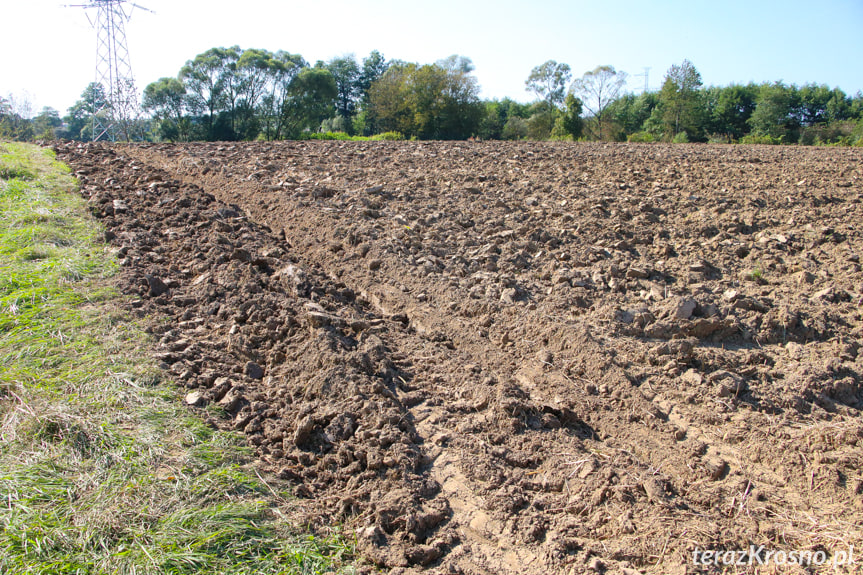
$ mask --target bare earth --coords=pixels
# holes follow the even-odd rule
[[[298,520],[322,527],[338,522],[357,530],[360,551],[370,562],[391,571],[470,574],[774,572],[763,567],[696,566],[694,550],[727,550],[822,551],[830,558],[854,545],[860,558],[835,572],[857,572],[863,562],[863,277],[863,149],[519,143],[287,142],[281,143],[154,145],[59,145],[60,158],[70,164],[123,267],[119,282],[160,343],[155,356],[189,388],[186,400],[195,410],[215,405],[213,425],[244,430],[266,470],[293,484],[303,503]]]

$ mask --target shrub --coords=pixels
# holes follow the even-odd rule
[[[372,136],[369,140],[378,141],[400,141],[405,139],[404,135],[400,132],[394,131],[386,132]]]
[[[708,136],[708,143],[715,144],[731,144],[736,142],[732,136],[728,134],[715,133]]]
[[[648,132],[643,131],[630,134],[627,138],[627,142],[644,143],[650,143],[655,142],[654,136]]]
[[[344,132],[323,132],[321,133],[311,133],[307,134],[307,138],[313,140],[350,140],[353,138]]]
[[[681,132],[677,134],[676,134],[672,140],[672,142],[677,144],[688,143],[690,141],[686,132]]]
[[[755,134],[751,134],[742,137],[739,143],[744,144],[752,144],[775,145],[781,145],[783,142],[783,136],[775,137],[765,134],[761,135]]]
[[[855,138],[855,134],[861,131],[857,124],[852,121],[841,121],[804,128],[801,132],[799,143],[806,145],[829,146],[850,146],[855,144],[855,140],[859,140],[859,134]]]
[[[502,133],[502,138],[505,140],[520,140],[526,138],[528,134],[528,128],[527,123],[524,119],[514,116],[509,118],[504,127]]]

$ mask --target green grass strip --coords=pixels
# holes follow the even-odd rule
[[[252,574],[350,572],[353,549],[338,532],[324,538],[302,534],[281,519],[291,499],[264,483],[250,468],[251,455],[241,435],[213,430],[182,406],[176,388],[139,352],[149,343],[142,331],[117,305],[118,295],[107,286],[117,267],[101,240],[102,230],[75,192],[75,181],[53,155],[32,145],[0,144],[0,573],[79,574]]]

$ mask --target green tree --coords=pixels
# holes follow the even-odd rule
[[[483,113],[483,106],[478,97],[479,88],[475,78],[465,70],[465,59],[457,59],[454,66],[448,66],[449,59],[439,63],[421,66],[417,64],[397,62],[391,64],[386,73],[370,87],[370,118],[381,131],[398,131],[408,136],[423,139],[465,139],[477,133]]]
[[[679,65],[672,65],[668,71],[662,88],[659,97],[662,103],[663,121],[668,132],[673,137],[682,132],[686,132],[689,141],[702,140],[706,116],[700,90],[702,85],[701,75],[689,60],[685,60]]]
[[[830,120],[828,108],[828,105],[833,96],[832,91],[825,85],[807,84],[798,89],[799,103],[800,106],[799,115],[801,125],[806,126],[814,126],[818,124],[825,124]]]
[[[370,102],[370,93],[372,85],[383,76],[388,69],[390,64],[379,51],[373,50],[367,57],[363,59],[362,66],[358,80],[359,94],[359,105],[360,111],[355,115],[354,124],[354,133],[358,133],[368,136],[378,132],[378,127],[375,123],[375,117]]]
[[[625,94],[608,104],[603,114],[608,132],[607,138],[616,141],[625,141],[628,136],[645,130],[645,124],[658,104],[658,94],[654,92],[644,92],[636,96],[632,94]]]
[[[68,109],[68,115],[63,119],[66,126],[63,136],[73,140],[89,141],[93,139],[94,125],[94,117],[100,110],[104,110],[107,105],[107,98],[104,87],[101,83],[94,82],[89,84],[81,94],[81,99]],[[101,137],[106,140],[107,135]]]
[[[30,140],[33,136],[33,127],[30,118],[32,115],[32,104],[30,100],[27,96],[14,96],[10,94],[5,98],[0,97],[0,139],[8,139],[22,141]]]
[[[529,117],[530,105],[519,103],[509,98],[505,98],[501,100],[494,99],[483,103],[484,111],[478,130],[478,136],[484,140],[496,140],[505,139],[504,134],[505,127],[512,118],[518,118],[523,120]]]
[[[608,123],[604,113],[609,104],[617,99],[625,87],[627,76],[624,72],[618,72],[611,66],[597,66],[594,70],[586,72],[582,77],[574,81],[571,88],[572,92],[581,99],[582,103],[590,118],[588,128],[595,139],[602,140],[606,139],[609,134]]]
[[[437,117],[432,132],[433,138],[440,139],[457,140],[466,139],[476,134],[482,117],[483,107],[479,97],[480,88],[476,77],[472,75],[475,67],[468,57],[453,55],[445,59],[438,61],[434,66],[437,75],[443,72],[441,76],[442,83],[441,98],[437,103]]]
[[[550,138],[556,122],[560,114],[560,110],[556,107],[550,105],[546,100],[540,100],[533,103],[530,108],[530,114],[526,121],[527,129],[527,138],[534,140],[546,140]]]
[[[517,116],[511,116],[507,121],[502,132],[502,139],[507,140],[521,140],[528,137],[528,127],[527,122],[524,118]]]
[[[749,130],[749,120],[756,107],[756,101],[759,88],[755,84],[741,85],[733,84],[729,86],[708,89],[706,95],[709,102],[710,120],[710,131],[714,134],[721,135],[730,141],[738,140],[747,134]]]
[[[274,54],[266,50],[258,49],[246,49],[241,51],[233,70],[231,86],[235,86],[237,95],[233,112],[235,116],[233,128],[237,138],[243,140],[252,140],[256,138],[261,129],[260,107],[263,99],[270,91],[269,87],[273,76],[272,72],[274,67],[278,67],[280,63]]]
[[[407,103],[412,114],[415,126],[411,133],[421,139],[436,139],[439,128],[440,119],[440,111],[445,83],[445,71],[436,65],[424,65],[416,68],[408,81]]]
[[[335,108],[337,115],[346,120],[345,126],[351,126],[351,120],[356,112],[359,99],[362,95],[360,81],[361,70],[354,56],[350,55],[332,59],[326,66],[335,79],[338,91],[338,95]],[[352,127],[346,131],[353,132]]]
[[[507,119],[506,113],[500,101],[495,99],[483,102],[483,114],[478,131],[478,135],[481,140],[500,140],[502,135],[503,129],[506,123]]]
[[[851,111],[851,104],[852,100],[840,88],[834,88],[831,92],[831,96],[827,103],[827,118],[832,122],[848,120],[852,118]]]
[[[527,89],[535,94],[537,98],[546,102],[549,108],[560,108],[564,103],[567,87],[571,78],[571,69],[569,65],[549,60],[544,63],[533,68],[525,83]]]
[[[359,86],[361,94],[361,101],[367,102],[372,84],[384,75],[388,68],[389,64],[381,53],[374,49],[367,57],[363,59],[362,68],[359,77]]]
[[[800,101],[800,121],[803,126],[813,126],[846,120],[850,119],[851,100],[840,88],[831,89],[825,85],[807,84],[798,89],[798,93]]]
[[[289,103],[292,96],[291,86],[302,70],[309,67],[302,56],[284,51],[279,51],[274,55],[270,66],[267,71],[269,78],[268,86],[270,91],[262,97],[259,115],[265,136],[267,140],[278,140],[285,137],[289,118]]]
[[[306,67],[299,72],[289,86],[287,98],[281,112],[282,116],[281,121],[285,135],[292,138],[298,138],[304,133],[317,130],[323,120],[331,116],[338,94],[338,88],[332,74],[327,69]]]
[[[847,118],[852,119],[863,120],[863,91],[858,91],[853,98],[850,99],[849,106],[847,113]]]
[[[781,82],[776,82],[772,84],[764,84],[760,87],[755,109],[749,119],[749,123],[755,135],[767,136],[786,143],[796,142],[799,137],[800,124],[799,117],[800,98],[795,86],[788,86]]]
[[[571,68],[566,64],[557,62],[553,60],[549,60],[544,63],[533,68],[525,83],[527,89],[535,94],[537,101],[530,106],[530,114],[526,121],[527,137],[536,140],[544,140],[550,138],[553,130],[561,115],[561,108],[564,104],[566,89],[571,77]]]
[[[584,121],[581,116],[583,109],[583,102],[573,94],[571,93],[566,96],[565,103],[566,109],[562,119],[565,132],[572,136],[573,140],[578,140],[582,135],[584,127]]]
[[[385,73],[372,84],[369,91],[368,118],[367,122],[381,132],[393,131],[402,133],[408,136],[416,136],[415,121],[408,103],[409,81],[417,68],[416,64],[396,62],[391,64]]]
[[[191,134],[191,123],[186,114],[187,93],[184,84],[175,78],[162,78],[145,87],[142,102],[142,108],[152,114],[158,125],[159,134],[161,139],[173,141],[189,141]]]
[[[217,127],[217,138],[223,140],[238,140],[237,121],[238,117],[237,110],[240,104],[243,90],[242,79],[237,69],[239,60],[242,54],[242,49],[238,46],[222,49],[222,65],[223,69],[222,84],[222,93],[223,109],[220,114],[219,123]]]
[[[322,73],[312,76],[306,76],[297,83],[298,78],[307,65],[301,56],[282,51],[274,53],[261,49],[243,49],[238,46],[227,48],[213,48],[191,60],[182,69],[179,76],[187,91],[187,108],[201,117],[206,139],[253,140],[262,132],[267,139],[276,139],[307,129],[306,120],[318,116],[322,107],[327,108],[326,118],[333,113],[334,103],[327,91],[329,81],[333,81],[332,75],[323,63],[315,68]],[[309,107],[308,113],[301,112],[296,105],[301,100]],[[312,102],[310,94],[317,94],[322,98],[321,102]]]
[[[58,111],[50,107],[44,107],[41,111],[32,121],[32,129],[34,137],[39,139],[52,140],[58,137],[58,133],[62,126],[63,122]]]
[[[198,115],[203,115],[204,127],[204,139],[211,140],[216,139],[216,126],[218,114],[223,111],[225,103],[225,90],[232,72],[229,65],[234,57],[233,50],[222,48],[212,48],[190,60],[180,69],[179,78],[186,88],[188,95],[187,104],[192,113]]]

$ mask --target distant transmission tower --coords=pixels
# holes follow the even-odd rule
[[[650,67],[644,67],[644,74],[635,74],[634,77],[639,77],[644,76],[644,86],[643,93],[647,93],[649,90],[649,75]]]
[[[133,139],[136,121],[140,118],[137,91],[132,71],[124,23],[128,22],[135,7],[152,13],[152,11],[130,2],[132,8],[127,12],[124,6],[128,0],[89,0],[88,4],[68,5],[74,7],[98,10],[94,19],[88,11],[87,16],[91,25],[96,31],[97,43],[96,58],[96,84],[102,86],[102,95],[94,90],[92,106],[93,113],[92,136],[94,141],[106,138],[112,141],[120,140],[129,141]]]

